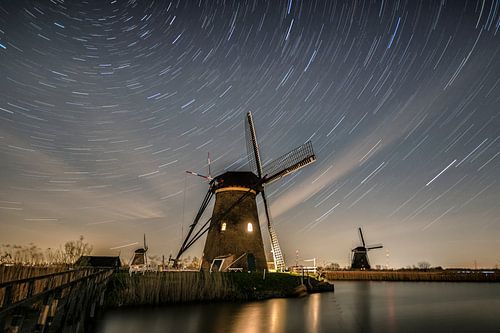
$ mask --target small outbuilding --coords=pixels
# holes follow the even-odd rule
[[[121,267],[121,262],[119,256],[82,256],[73,264],[78,267],[84,267],[105,268],[113,268],[117,269]]]

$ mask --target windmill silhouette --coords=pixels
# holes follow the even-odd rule
[[[129,266],[129,272],[131,273],[135,272],[140,271],[144,272],[148,268],[147,255],[148,247],[146,243],[146,237],[144,233],[144,246],[145,247],[136,249],[132,258],[131,259]]]
[[[380,244],[368,246],[365,245],[365,242],[361,228],[358,228],[360,238],[362,245],[352,249],[352,260],[351,269],[370,269],[371,267],[369,263],[367,252],[370,250],[381,248],[384,246]]]
[[[174,261],[174,266],[178,263],[181,255],[206,233],[208,233],[205,243],[201,270],[220,271],[234,270],[255,271],[267,270],[267,264],[258,216],[256,198],[258,194],[262,194],[275,269],[282,272],[286,266],[276,233],[273,227],[268,201],[264,190],[265,186],[316,161],[311,142],[309,141],[263,167],[261,163],[259,147],[252,116],[249,111],[246,116],[245,127],[248,160],[251,171],[229,171],[213,178],[210,173],[210,158],[208,176],[189,171],[187,172],[206,179],[209,183],[209,188],[182,244]],[[199,225],[200,219],[215,193],[216,197],[212,215],[203,225]]]

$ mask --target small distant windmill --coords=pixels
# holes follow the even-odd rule
[[[267,199],[264,190],[265,186],[310,164],[316,160],[310,140],[309,141],[272,162],[263,169],[261,162],[259,148],[252,116],[250,112],[246,115],[245,127],[246,131],[248,160],[252,171],[229,171],[213,178],[210,173],[210,162],[208,177],[188,170],[188,173],[201,177],[209,181],[209,188],[207,193],[174,261],[174,265],[178,264],[181,255],[206,233],[208,233],[205,244],[202,262],[202,270],[218,271],[235,270],[255,271],[267,269],[267,265],[257,211],[256,196],[260,193],[263,199],[275,269],[282,272],[285,268],[285,263],[276,233],[273,228]],[[212,216],[200,228],[198,224],[214,193],[216,197]]]
[[[143,271],[147,270],[147,255],[148,247],[146,243],[146,237],[144,233],[144,247],[142,248],[136,249],[132,258],[129,265],[130,269],[129,268],[130,273],[138,271]]]
[[[370,250],[382,248],[384,246],[380,244],[368,246],[365,245],[365,242],[361,228],[358,228],[360,238],[362,245],[352,249],[352,260],[351,269],[370,269],[371,267],[369,263],[367,252]]]

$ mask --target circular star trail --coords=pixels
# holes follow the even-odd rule
[[[500,4],[499,0],[467,1],[131,1],[5,1],[0,4],[0,243],[35,243],[43,247],[54,247],[82,234],[95,246],[97,253],[139,241],[146,232],[152,253],[175,254],[208,186],[184,170],[205,172],[207,151],[211,153],[213,173],[248,169],[244,134],[244,114],[253,112],[264,164],[310,139],[314,146],[318,162],[270,186],[267,192],[275,225],[285,254],[291,261],[297,249],[302,257],[347,265],[350,249],[358,244],[356,228],[362,226],[367,242],[382,242],[385,249],[372,252],[372,265],[407,266],[423,260],[442,266],[471,266],[476,259],[479,265],[492,267],[500,263],[500,187],[499,180],[500,142]],[[189,255],[201,256],[200,243]]]

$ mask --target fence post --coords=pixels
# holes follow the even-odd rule
[[[10,333],[16,333],[21,332],[22,324],[24,320],[24,316],[22,313],[18,313],[11,316],[7,320],[8,322],[10,318],[10,321],[6,327],[1,327],[0,328],[2,328],[2,332],[5,328],[5,332]]]
[[[61,298],[61,290],[57,290],[54,295],[50,303],[47,320],[44,330],[44,332],[48,332],[54,320],[55,316],[56,316],[60,298]]]
[[[42,307],[41,308],[37,324],[35,326],[34,332],[44,332],[48,317],[50,308],[51,298],[48,296],[44,298]]]
[[[11,304],[12,302],[12,291],[13,285],[9,285],[5,287],[5,292],[2,307],[5,307]]]

